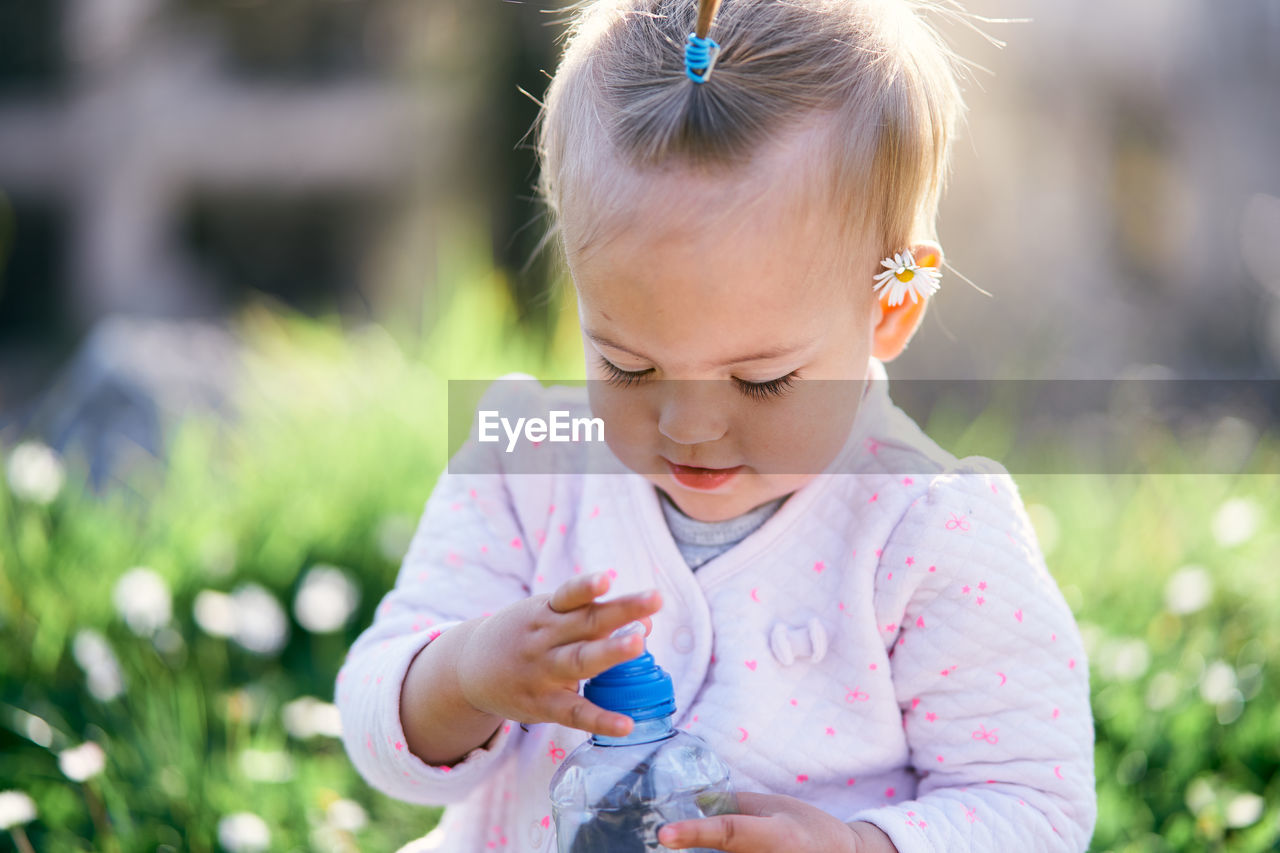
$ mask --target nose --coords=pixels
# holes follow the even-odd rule
[[[717,441],[725,436],[729,427],[728,407],[723,399],[719,398],[718,382],[707,380],[668,380],[664,384],[657,429],[674,444],[693,445]]]

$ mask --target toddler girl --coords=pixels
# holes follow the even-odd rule
[[[949,456],[890,401],[883,363],[900,354],[919,325],[943,260],[933,224],[961,102],[950,55],[910,0],[648,0],[597,0],[576,4],[563,61],[548,90],[540,125],[541,182],[575,286],[587,360],[588,390],[541,386],[518,374],[492,384],[481,409],[597,416],[606,423],[604,461],[578,466],[553,442],[521,455],[472,436],[434,488],[396,583],[351,651],[336,684],[346,750],[369,784],[403,801],[450,805],[437,829],[407,849],[463,852],[554,849],[548,782],[565,755],[592,733],[620,736],[632,721],[586,702],[579,682],[641,652],[642,636],[610,636],[633,620],[649,623],[648,648],[676,683],[679,725],[704,738],[731,767],[742,813],[668,825],[659,836],[666,847],[754,851],[1085,850],[1096,819],[1087,662],[1072,615],[1048,571],[1014,483],[998,462]],[[542,474],[519,471],[516,460],[539,454],[553,462]]]

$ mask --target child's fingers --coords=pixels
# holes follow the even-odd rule
[[[603,637],[632,622],[639,621],[657,612],[662,606],[661,594],[656,590],[629,595],[606,602],[593,604],[575,611],[572,619],[565,621],[564,637],[566,641],[587,638],[598,638]]]
[[[607,711],[594,704],[577,694],[562,692],[552,699],[552,704],[549,710],[549,721],[568,727],[606,736],[617,737],[630,733],[634,725],[633,720],[626,715]]]
[[[562,584],[552,593],[548,603],[551,609],[558,613],[568,613],[589,604],[609,589],[610,580],[607,574],[597,572],[596,574],[574,577]]]
[[[658,840],[664,847],[677,849],[692,848],[710,848],[728,853],[748,853],[788,849],[795,841],[773,818],[735,814],[679,822],[663,826],[658,832]]]
[[[643,651],[643,637],[635,633],[626,636],[590,641],[580,641],[557,647],[551,652],[552,668],[556,678],[568,680],[579,680],[592,677],[609,668],[638,656]]]

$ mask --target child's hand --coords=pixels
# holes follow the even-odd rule
[[[848,825],[829,813],[791,797],[753,793],[738,793],[740,813],[668,824],[659,831],[659,840],[665,847],[679,849],[694,847],[710,848],[728,853],[769,853],[780,850],[819,853],[897,853],[889,837],[872,824],[863,823]]]
[[[610,639],[611,632],[634,621],[645,621],[662,606],[658,590],[626,596],[602,604],[594,600],[608,591],[610,582],[605,574],[572,578],[549,595],[540,595],[521,600],[482,620],[468,638],[457,660],[457,679],[464,699],[478,710],[523,723],[549,722],[608,736],[629,734],[634,722],[626,715],[606,711],[578,695],[579,681],[641,654],[645,638],[637,633]]]

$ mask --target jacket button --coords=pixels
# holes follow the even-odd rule
[[[673,636],[672,641],[673,648],[679,653],[686,654],[692,651],[695,643],[693,629],[687,625],[683,625],[676,629]]]
[[[815,663],[820,662],[824,657],[827,650],[827,636],[824,625],[814,616],[803,626],[793,627],[781,622],[775,624],[769,635],[769,646],[778,662],[784,666],[789,666],[799,658],[808,657]]]

